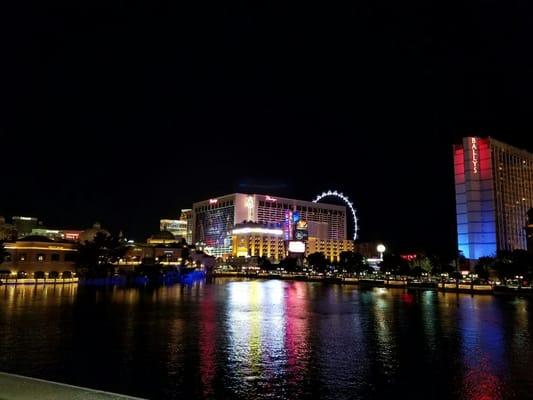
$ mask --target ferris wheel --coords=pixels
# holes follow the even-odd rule
[[[354,225],[353,236],[353,240],[357,240],[358,230],[358,220],[356,215],[356,211],[350,199],[341,192],[329,190],[318,195],[312,202],[317,203],[323,199],[327,197],[334,197],[339,199],[343,201],[349,209],[353,218]]]

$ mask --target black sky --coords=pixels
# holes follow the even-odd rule
[[[451,252],[455,246],[454,203],[451,145],[467,134],[490,135],[532,151],[533,59],[531,49],[533,5],[526,1],[495,2],[359,1],[352,4],[290,4],[208,5],[200,2],[82,1],[51,1],[12,5],[2,11],[2,75],[0,93],[1,179],[0,215],[39,215],[48,226],[86,227],[96,220],[113,229],[122,228],[137,240],[158,229],[159,217],[174,217],[193,201],[237,190],[247,181],[274,187],[268,193],[309,199],[322,190],[337,189],[351,196],[359,210],[362,240],[381,239],[400,250],[424,248]]]

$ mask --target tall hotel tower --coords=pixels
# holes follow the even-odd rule
[[[533,154],[491,138],[465,137],[461,145],[454,145],[454,160],[458,247],[467,259],[477,259],[484,256],[492,256],[500,250],[527,249],[527,240],[526,227],[528,210],[533,207]]]

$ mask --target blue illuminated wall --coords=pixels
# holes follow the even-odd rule
[[[489,138],[468,137],[463,139],[463,144],[454,148],[454,164],[456,200],[458,247],[465,257],[469,259],[477,259],[484,256],[494,256],[497,250],[496,223],[496,210],[495,203],[492,164]]]

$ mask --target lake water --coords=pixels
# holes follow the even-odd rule
[[[532,299],[428,292],[411,292],[401,289],[359,290],[355,287],[304,282],[231,280],[219,278],[215,281],[153,288],[86,287],[73,285],[37,287],[32,286],[0,287],[0,370],[77,385],[154,399],[382,399],[468,399],[477,400],[533,398],[533,322]]]

